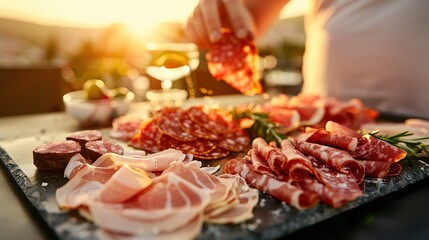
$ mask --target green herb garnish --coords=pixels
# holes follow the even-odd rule
[[[424,140],[429,140],[429,135],[428,137],[414,138],[408,138],[414,134],[408,131],[405,131],[391,136],[387,135],[383,135],[379,134],[380,130],[374,130],[368,134],[379,139],[387,142],[407,152],[407,159],[409,156],[416,157],[420,157],[423,152],[429,157],[429,145],[422,142]]]
[[[268,113],[260,112],[256,112],[251,109],[240,110],[236,108],[232,109],[234,110],[229,111],[235,120],[248,119],[253,120],[254,122],[249,129],[252,138],[260,137],[264,139],[268,142],[275,141],[278,145],[286,137],[283,133],[285,129],[281,124],[271,121],[269,117]]]

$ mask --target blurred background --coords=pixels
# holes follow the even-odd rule
[[[146,59],[144,48],[145,43],[152,41],[165,41],[184,42],[183,26],[198,0],[114,0],[110,1],[98,0],[83,1],[59,0],[1,0],[0,7],[0,116],[58,111],[63,110],[62,95],[68,92],[81,89],[86,80],[95,78],[101,79],[111,88],[121,86],[126,87],[135,92],[137,96],[136,101],[144,101],[147,89],[160,89],[160,83],[148,76],[144,70]],[[263,80],[264,88],[269,93],[297,94],[300,90],[302,79],[301,75],[302,57],[305,48],[304,17],[308,0],[292,0],[283,10],[278,20],[257,43],[264,68]],[[214,80],[208,71],[204,53],[201,51],[199,67],[191,74],[191,82],[185,78],[174,82],[175,87],[192,90],[190,97],[233,94],[239,93],[223,82]]]

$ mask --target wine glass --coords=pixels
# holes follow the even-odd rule
[[[146,95],[156,109],[165,106],[178,106],[186,99],[188,94],[186,90],[173,88],[173,81],[189,76],[191,72],[197,68],[199,64],[199,54],[198,47],[192,43],[179,43],[157,42],[151,42],[146,44],[146,50],[150,59],[146,67],[146,73],[161,82],[161,90],[149,90]]]

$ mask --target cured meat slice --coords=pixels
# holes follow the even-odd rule
[[[33,162],[35,166],[36,166],[38,170],[51,171],[61,171],[65,169],[71,157],[81,152],[81,146],[75,141],[68,140],[66,141],[59,141],[47,143],[41,145],[33,149]]]
[[[91,141],[86,143],[85,146],[87,157],[89,160],[94,161],[96,160],[104,154],[107,153],[115,153],[121,155],[124,153],[124,150],[120,145],[107,140],[100,140],[96,141]]]
[[[321,183],[311,179],[305,179],[301,181],[300,182],[300,186],[301,186],[305,189],[311,191],[315,193],[319,196],[321,201],[330,206],[334,208],[340,208],[346,204],[349,200],[347,200],[347,198],[344,193],[339,192],[328,187]]]
[[[186,167],[183,163],[173,163],[163,174],[170,172],[172,172],[179,176],[198,187],[202,189],[210,190],[210,197],[211,199],[207,207],[207,208],[211,209],[215,207],[222,206],[230,202],[229,193],[233,190],[234,183],[230,181],[222,181],[216,177],[203,171],[198,167],[189,163]],[[235,199],[237,194],[235,194],[234,199]],[[205,212],[208,210],[206,208]]]
[[[323,162],[314,158],[310,158],[312,162],[315,169],[318,173],[321,178],[321,182],[327,187],[333,191],[337,192],[337,196],[341,199],[331,199],[332,202],[343,203],[354,200],[358,197],[362,195],[362,191],[359,187],[359,183],[356,180],[355,176],[350,173],[343,173],[337,170]],[[325,196],[325,198],[331,198],[331,196]]]
[[[87,205],[89,201],[97,195],[99,191],[103,186],[111,177],[116,171],[116,169],[111,167],[96,167],[86,164],[81,166],[79,171],[63,186],[57,189],[56,194],[56,199],[58,204],[61,208],[70,209],[74,209],[82,205]]]
[[[280,181],[268,175],[259,173],[253,170],[252,166],[247,163],[241,159],[235,158],[229,160],[225,165],[225,172],[232,174],[238,174],[246,180],[246,182],[260,191],[264,192],[280,200],[285,202],[298,209],[305,209],[310,208],[316,205],[319,201],[319,197],[315,194],[311,192],[303,190],[294,186],[288,182]]]
[[[169,136],[170,135],[162,134],[157,143],[160,149],[164,149],[173,148],[181,151],[185,153],[189,153],[197,155],[204,155],[204,154],[209,152],[215,148],[215,142],[205,139],[199,139],[192,141],[181,141],[171,137]]]
[[[153,182],[152,180],[145,171],[134,168],[132,168],[125,163],[119,170],[114,173],[111,177],[100,189],[95,197],[99,201],[107,203],[120,203],[130,198],[139,192],[147,187]]]
[[[246,131],[239,129],[239,130],[224,134],[221,140],[219,140],[217,146],[218,146],[232,152],[238,152],[242,151],[249,145],[250,139],[250,138]]]
[[[363,136],[359,139],[358,145],[355,151],[350,152],[350,155],[357,159],[377,161],[397,162],[406,157],[406,152],[386,142],[371,136],[367,134]]]
[[[139,131],[141,123],[143,122],[142,119],[136,117],[128,116],[121,116],[119,117],[114,119],[112,123],[112,130],[109,132],[109,136],[115,139],[121,140],[126,142],[132,139],[133,136]]]
[[[247,95],[262,94],[263,92],[262,86],[260,80],[258,53],[256,46],[251,40],[238,40],[229,29],[223,29],[221,39],[212,46],[206,55],[209,70],[213,77],[218,80],[222,79],[231,86],[242,93]]]
[[[281,172],[279,166],[283,163],[287,161],[285,157],[278,148],[270,146],[265,141],[264,139],[258,137],[253,140],[252,145],[253,149],[255,149],[267,162],[272,171],[279,174]]]
[[[380,178],[391,177],[399,175],[402,171],[402,165],[398,162],[388,162],[380,161],[362,160],[361,162],[365,169],[365,175],[377,178]]]
[[[333,147],[341,149],[350,151],[354,151],[355,150],[357,146],[358,140],[357,138],[339,134],[335,133],[331,133],[323,129],[317,129],[307,134],[308,134],[306,141],[309,142],[316,143]]]
[[[339,123],[332,121],[327,121],[325,125],[325,128],[328,132],[335,133],[352,137],[356,138],[360,138],[362,136],[357,131],[347,127]]]
[[[160,240],[183,239],[195,239],[201,231],[203,223],[203,216],[204,215],[200,214],[192,220],[185,226],[177,229],[173,231],[165,232],[161,232],[157,234],[150,234],[146,233],[140,234],[126,234],[115,232],[105,230],[101,230],[100,235],[101,239],[112,240],[146,240],[153,239]]]
[[[91,164],[92,162],[85,158],[79,153],[71,157],[64,171],[64,177],[70,179],[74,177],[78,171],[86,165]]]
[[[254,149],[250,149],[247,156],[243,159],[248,159],[248,160],[252,165],[254,170],[258,172],[263,174],[267,174],[272,176],[276,176],[273,173],[272,169],[269,167],[267,161],[263,159],[259,152],[258,152]]]
[[[229,132],[235,131],[238,126],[236,122],[229,119],[226,115],[222,114],[217,110],[206,108],[199,106],[195,106],[188,109],[187,112],[192,121],[209,130],[215,133],[222,134]]]
[[[158,130],[158,125],[156,120],[154,119],[148,119],[147,121],[143,123],[138,133],[130,140],[129,144],[133,147],[140,149],[142,149],[149,152],[158,152],[162,150],[158,147],[157,143],[158,139],[161,135]]]
[[[84,150],[86,142],[90,141],[101,140],[102,138],[102,134],[100,131],[96,130],[83,130],[81,131],[73,132],[66,135],[66,140],[72,140],[77,142],[81,145],[81,149]]]
[[[238,203],[231,206],[224,211],[213,216],[213,215],[206,217],[206,222],[210,223],[223,224],[233,224],[241,222],[249,219],[253,217],[253,208],[257,203],[259,199],[259,193],[256,189],[250,188],[248,186],[244,179],[236,175],[224,174],[219,176],[219,180],[229,180],[234,182],[238,181],[238,186],[235,188],[238,189]]]
[[[161,133],[168,135],[171,137],[181,141],[192,141],[196,139],[196,136],[193,135],[183,130],[180,123],[180,118],[181,110],[180,110],[176,108],[164,108],[161,112],[158,118],[158,128]]]
[[[346,151],[322,145],[318,144],[301,141],[295,140],[294,143],[295,148],[304,154],[308,156],[312,156],[319,160],[320,160],[333,167],[339,171],[344,173],[351,173],[355,176],[358,183],[362,183],[364,176],[364,167],[348,153]]]
[[[183,130],[187,132],[200,138],[202,138],[210,140],[220,140],[222,137],[222,135],[211,131],[209,129],[205,128],[193,121],[192,120],[189,115],[187,111],[183,111],[180,115],[180,123]]]
[[[172,162],[182,162],[186,159],[186,155],[180,151],[173,149],[168,149],[163,151],[143,156],[133,156],[121,155],[110,153],[104,155],[95,161],[91,166],[102,167],[112,167],[112,166],[116,168],[125,164],[126,164],[132,167],[141,169],[146,171],[155,172],[159,172],[163,171],[169,167]]]
[[[211,199],[208,193],[173,173],[166,173],[154,179],[152,184],[138,193],[138,194],[119,205],[117,204],[110,204],[95,200],[91,202],[88,206],[95,224],[104,229],[126,234],[155,235],[174,231],[185,226],[201,214]]]
[[[211,150],[210,151],[203,154],[194,154],[195,159],[206,160],[213,160],[222,158],[228,156],[230,152],[227,150],[222,148],[218,148],[216,147]]]
[[[280,165],[283,172],[287,173],[291,179],[298,180],[306,178],[310,178],[313,176],[320,180],[320,177],[313,167],[310,159],[309,159],[299,151],[292,145],[290,141],[285,139],[281,141],[281,150],[282,154],[286,157],[287,161],[286,161]]]
[[[277,108],[271,108],[265,109],[269,114],[269,119],[274,122],[277,123],[281,124],[285,131],[299,127],[300,123],[300,117],[299,113],[295,110],[293,109],[289,109],[281,108],[275,107]]]

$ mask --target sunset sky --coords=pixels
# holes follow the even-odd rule
[[[35,0],[0,0],[0,17],[16,19],[34,22],[40,24],[79,27],[99,27],[108,25],[119,22],[126,23],[130,25],[149,26],[159,22],[168,21],[177,21],[184,22],[198,1],[198,0],[108,0]],[[281,17],[290,17],[302,15],[307,5],[307,0],[293,0],[283,11]]]

